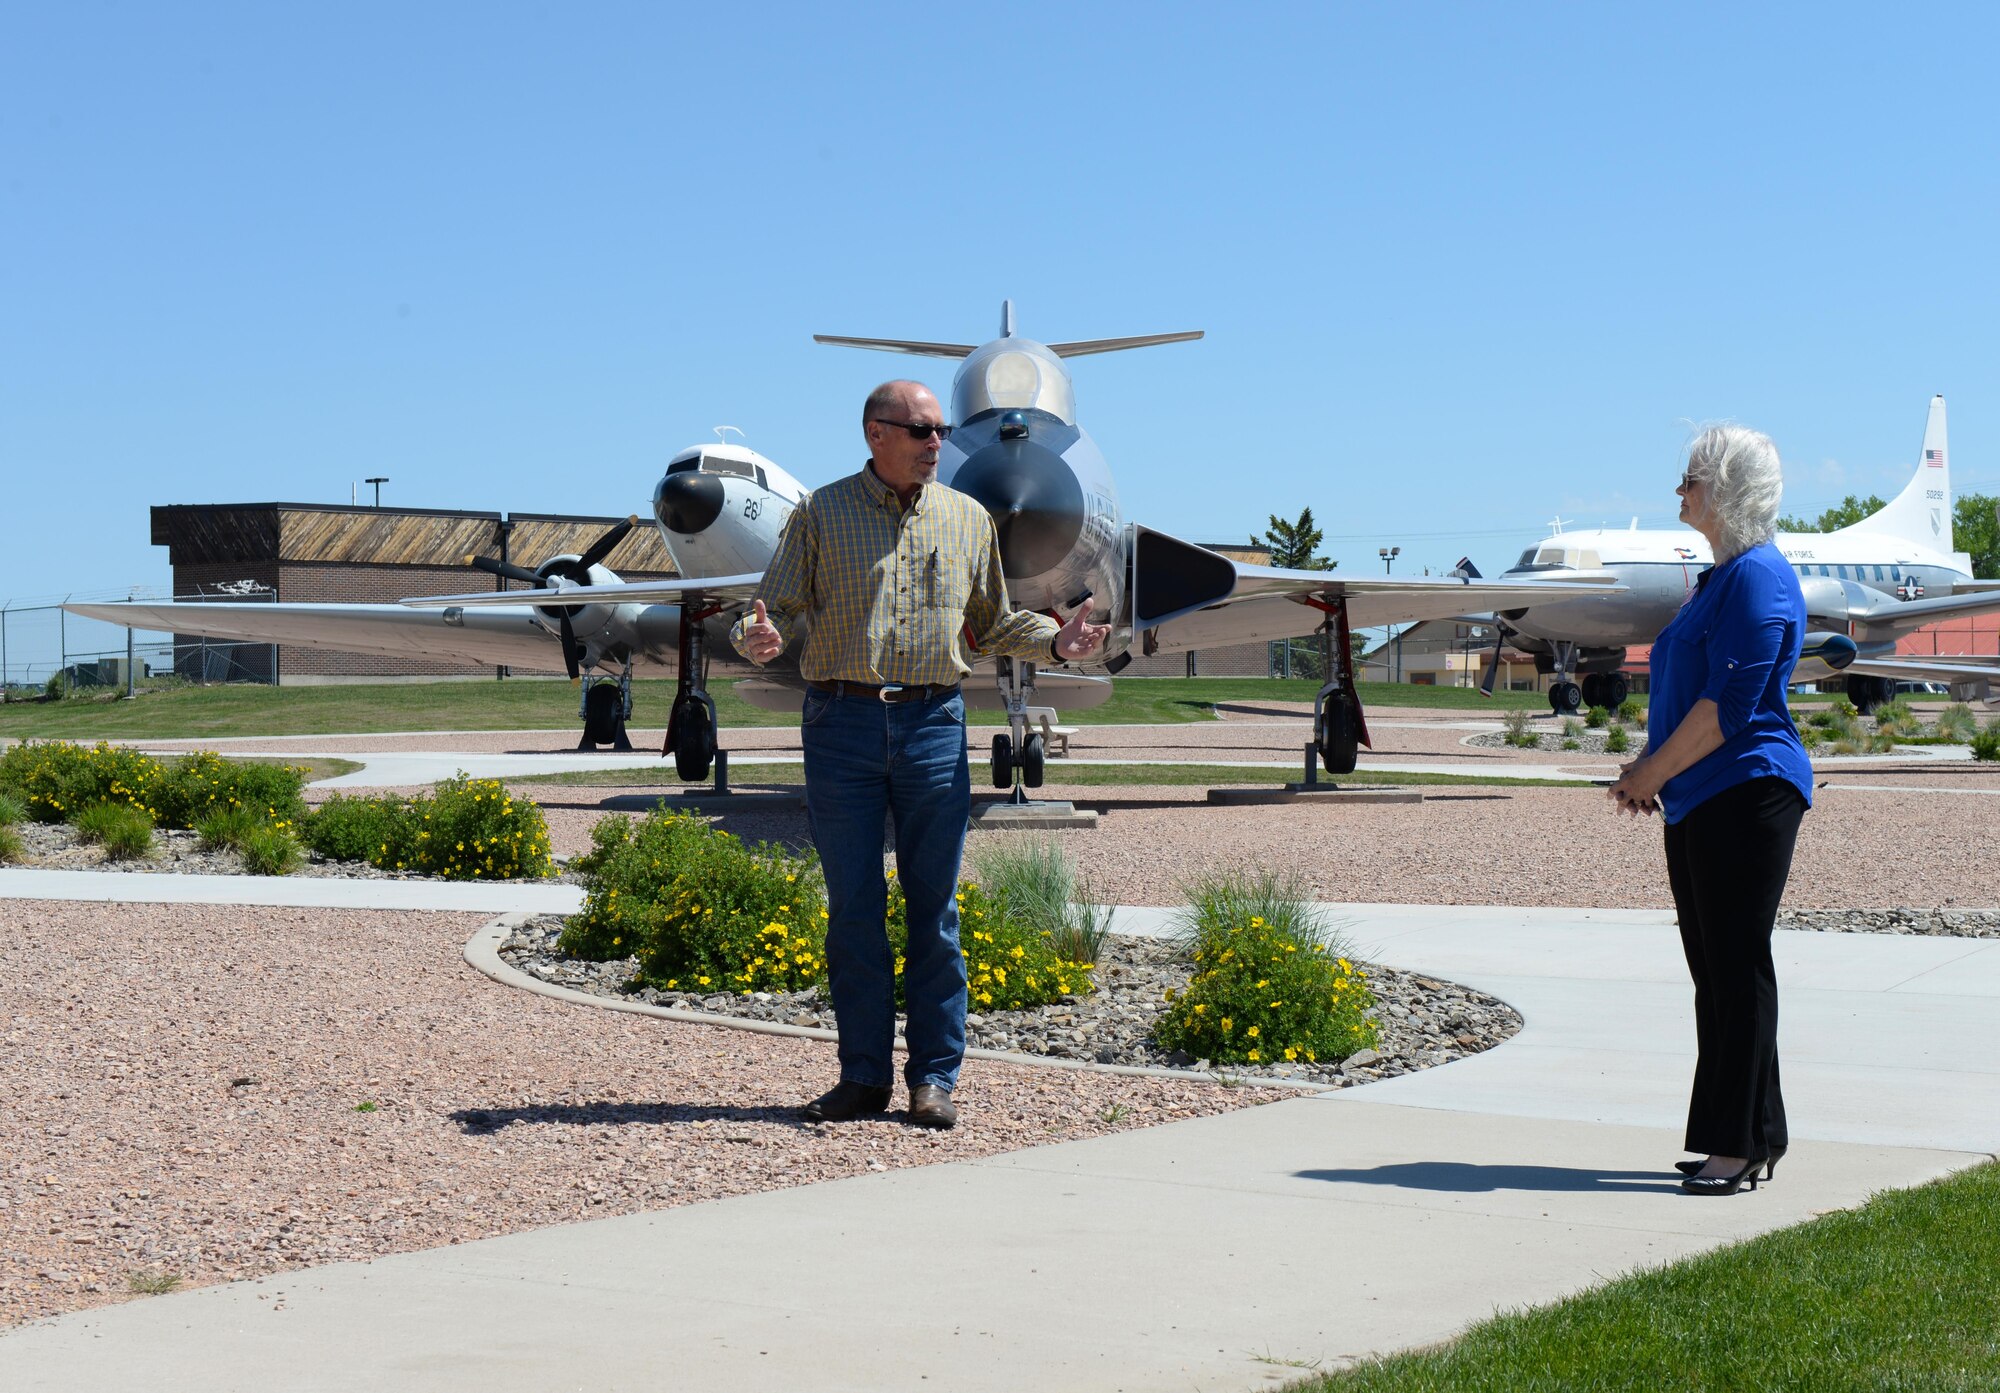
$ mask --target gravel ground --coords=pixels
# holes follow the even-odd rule
[[[807,1129],[791,1111],[834,1077],[831,1046],[579,1009],[494,985],[464,965],[459,952],[481,916],[186,906],[136,908],[9,902],[0,934],[0,1024],[9,1066],[0,1083],[0,1325],[127,1298],[127,1282],[149,1272],[205,1283],[898,1166],[961,1158],[1246,1106],[1276,1096],[1265,1090],[972,1062],[964,1077],[965,1126],[941,1136],[887,1122]],[[1062,834],[1103,901],[1168,905],[1189,874],[1281,862],[1301,873],[1314,897],[1338,901],[1668,907],[1658,824],[1615,817],[1597,789],[1436,788],[1417,805],[1206,807],[1205,789],[1061,787],[1059,760],[1046,793],[1101,812],[1097,829]],[[1786,901],[1789,910],[1903,905],[1911,913],[1857,926],[1883,932],[1993,932],[2000,915],[1956,923],[1927,912],[1994,906],[1988,800],[1944,790],[2000,792],[2000,767],[1915,765],[1829,771],[1805,822]],[[1291,760],[1304,737],[1299,715],[1255,706],[1202,726],[1080,729],[1078,755]],[[1467,749],[1465,737],[1495,726],[1457,712],[1371,711],[1379,756],[1576,765],[1577,755]],[[516,786],[544,804],[557,854],[583,851],[607,790]],[[571,732],[410,736],[403,749],[567,750]],[[237,752],[386,749],[383,736],[193,743]],[[756,811],[721,820],[743,836],[803,843],[803,815]],[[729,732],[731,749],[797,750],[795,729]],[[1799,928],[1850,929],[1858,922],[1805,918]]]
[[[0,949],[0,1031],[9,1065],[0,1081],[0,1325],[125,1299],[134,1277],[170,1273],[192,1286],[904,1166],[974,1157],[1251,1106],[1282,1095],[1264,1089],[970,1061],[961,1082],[962,1125],[941,1135],[888,1120],[809,1128],[794,1110],[837,1076],[831,1045],[580,1009],[492,983],[462,962],[461,949],[484,915],[10,902]]]

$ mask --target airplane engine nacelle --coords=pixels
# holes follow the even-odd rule
[[[1828,674],[1841,671],[1854,662],[1859,653],[1859,647],[1853,639],[1845,634],[1820,631],[1806,633],[1803,639],[1800,659],[1795,672],[1795,680],[1819,680]]]
[[[1830,626],[1845,626],[1854,612],[1864,610],[1880,600],[1880,594],[1856,582],[1821,576],[1807,576],[1800,579],[1808,619]]]
[[[669,616],[678,613],[669,607],[628,604],[594,603],[568,609],[570,630],[582,650],[583,666],[591,667],[607,657],[622,661],[625,656],[639,651],[671,653],[677,636],[677,623]],[[537,570],[548,586],[569,580],[587,595],[589,586],[619,584],[621,578],[607,567],[595,564],[582,573],[577,554],[549,557]],[[534,609],[536,622],[551,635],[561,639],[563,610],[544,604]],[[664,611],[664,616],[652,620],[650,611]]]

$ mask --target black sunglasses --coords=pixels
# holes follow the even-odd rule
[[[1690,471],[1683,474],[1680,481],[1679,488],[1683,491],[1697,484],[1705,481],[1701,478],[1696,476]]]
[[[873,418],[874,422],[903,429],[914,441],[926,441],[934,432],[941,441],[948,440],[953,432],[953,426],[941,423],[917,423],[893,421],[882,418]]]

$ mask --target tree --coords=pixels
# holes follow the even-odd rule
[[[1271,566],[1286,569],[1311,570],[1332,570],[1338,563],[1322,555],[1315,554],[1323,539],[1323,532],[1314,524],[1310,507],[1305,507],[1295,522],[1287,522],[1276,515],[1269,516],[1269,529],[1263,537],[1251,536],[1250,545],[1268,547]]]
[[[1863,500],[1849,494],[1839,506],[1825,510],[1814,523],[1793,517],[1781,517],[1777,523],[1777,530],[1787,532],[1830,532],[1852,525],[1886,506],[1885,501],[1874,494]]]
[[[1996,510],[2000,510],[2000,499],[1993,495],[1967,494],[1957,498],[1954,506],[1953,531],[1955,548],[1971,554],[1973,577],[1983,579],[2000,579],[2000,516],[1996,516]]]

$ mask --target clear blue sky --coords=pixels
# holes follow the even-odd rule
[[[858,465],[857,403],[872,383],[912,366],[942,391],[953,365],[812,346],[812,332],[983,340],[1012,296],[1025,334],[1048,340],[1205,328],[1205,341],[1075,362],[1080,412],[1115,468],[1129,516],[1200,541],[1238,540],[1309,503],[1343,567],[1373,566],[1378,545],[1401,544],[1399,571],[1471,555],[1489,570],[1563,518],[1668,525],[1687,421],[1728,416],[1772,432],[1788,463],[1787,511],[1816,512],[1848,491],[1890,491],[1914,463],[1930,393],[1948,396],[1958,488],[2000,491],[1994,11],[1801,6],[944,6],[72,3],[9,7],[0,52],[0,598],[167,584],[166,554],[147,541],[154,503],[348,499],[355,480],[386,474],[392,504],[608,514],[642,510],[666,456],[725,422],[811,485]]]

